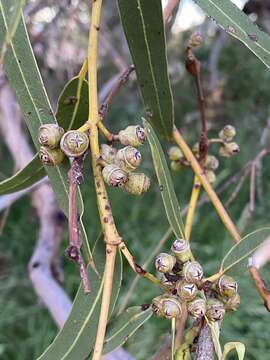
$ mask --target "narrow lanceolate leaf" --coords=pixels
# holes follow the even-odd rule
[[[21,14],[25,1],[26,0],[0,0],[0,4],[1,12],[4,11],[4,2],[8,12],[7,23],[7,28],[2,40],[0,44],[1,48],[0,59],[0,64],[4,63],[3,62],[6,51],[11,42],[12,38],[13,37],[15,33],[20,20]]]
[[[91,294],[85,295],[81,285],[79,289],[73,304],[71,312],[63,328],[56,337],[53,342],[37,360],[53,360],[51,359],[63,360],[86,359],[90,352],[94,344],[98,325],[104,279],[105,249],[102,238],[98,243],[98,249],[94,249],[93,254],[98,272],[103,275],[99,278],[94,271],[88,267],[89,278],[91,285]],[[118,296],[122,278],[122,264],[121,253],[117,254],[116,265],[113,282],[112,300],[110,314],[111,315],[115,305],[116,300]]]
[[[239,342],[229,342],[225,344],[224,348],[224,352],[223,352],[221,360],[226,360],[227,356],[232,350],[236,350],[238,356],[238,360],[244,360],[245,350],[245,346],[243,343]]]
[[[174,121],[174,112],[172,96],[168,75],[167,67],[166,46],[165,40],[161,0],[118,0],[118,4],[122,23],[136,71],[138,81],[148,120],[160,134],[168,138],[172,137],[172,129]]]
[[[163,150],[157,136],[149,123],[145,121],[144,125],[146,129],[147,136],[150,146],[154,165],[157,177],[162,198],[167,216],[169,222],[174,233],[176,237],[184,238],[184,227],[182,219],[180,213],[180,208],[175,192],[169,169],[166,160]]]
[[[233,272],[231,271],[238,272],[244,270],[248,268],[248,258],[262,245],[264,241],[270,234],[270,227],[266,227],[255,231],[247,235],[241,239],[238,243],[233,246],[225,256],[222,261],[220,270],[223,272]]]
[[[58,124],[64,128],[65,130],[76,129],[83,125],[83,123],[87,121],[88,117],[88,84],[86,80],[81,79],[77,76],[72,79],[66,84],[59,97],[57,106],[56,115],[57,120]]]
[[[86,81],[77,77],[73,77],[66,85],[60,95],[57,106],[56,117],[58,124],[66,130],[75,129],[80,127],[84,123],[88,116],[88,86]],[[0,195],[11,193],[27,188],[37,182],[45,176],[47,175],[43,165],[39,159],[38,155],[37,153],[34,157],[26,166],[11,177],[1,182],[0,183]]]
[[[37,149],[39,148],[38,141],[38,130],[41,125],[47,123],[55,123],[56,121],[52,111],[46,91],[39,72],[38,68],[28,36],[23,17],[21,17],[16,31],[6,52],[4,66],[5,72],[15,93],[25,120],[31,135],[33,141]],[[50,167],[46,166],[45,168],[59,204],[63,212],[68,216],[68,196],[67,173],[70,164],[67,160],[58,166]],[[7,2],[2,2],[2,6],[0,9],[0,44],[3,40],[3,37],[8,28],[9,15]],[[80,215],[80,223],[82,231],[82,236],[87,247],[88,255],[90,257],[91,253],[82,221],[83,209],[83,202],[79,193],[78,200],[78,207]]]
[[[106,333],[106,336],[104,345],[103,354],[109,353],[118,347],[124,344],[144,323],[149,320],[152,315],[152,309],[142,310],[141,306],[135,306],[129,308],[122,314],[117,317],[109,323],[108,329]]]
[[[207,14],[216,21],[218,25],[222,27],[225,31],[245,44],[267,67],[270,67],[270,37],[264,32],[259,29],[251,20],[248,16],[229,0],[194,0]]]
[[[24,167],[24,168],[11,177],[1,182],[0,183],[0,195],[16,192],[24,189],[32,185],[42,179],[46,174],[45,170],[37,155]]]
[[[49,102],[31,47],[23,20],[21,19],[17,29],[6,52],[4,68],[7,76],[12,87],[15,92],[25,120],[36,148],[38,148],[37,136],[40,125],[46,123],[54,123],[55,121]],[[67,163],[66,166],[57,166],[52,168],[46,167],[47,172],[62,210],[67,214],[68,204],[68,190],[66,180]],[[7,28],[8,7],[3,2],[0,15],[0,40]]]

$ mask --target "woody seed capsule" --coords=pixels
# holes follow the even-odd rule
[[[196,296],[198,292],[198,290],[197,286],[193,283],[189,283],[181,281],[177,284],[177,292],[181,300],[185,302],[185,301],[189,301],[193,300]]]
[[[195,299],[189,303],[187,309],[189,314],[195,318],[202,318],[206,313],[206,301],[203,299]]]
[[[128,172],[135,170],[140,164],[142,159],[141,154],[137,149],[131,146],[126,146],[118,151],[115,157],[115,164],[125,171]]]
[[[102,173],[104,179],[107,184],[113,187],[121,187],[124,185],[128,178],[127,174],[115,164],[111,164],[107,165],[103,168]]]
[[[173,256],[166,253],[161,253],[156,257],[155,262],[155,266],[158,272],[165,273],[171,272],[176,262],[176,258]]]
[[[189,261],[191,262],[186,262],[183,267],[183,274],[186,281],[189,282],[199,284],[203,277],[203,270],[201,266],[198,262],[194,261]]]
[[[206,314],[207,318],[211,321],[218,321],[223,319],[225,314],[225,308],[223,304],[223,303],[216,299],[209,299],[207,303],[207,309]]]
[[[119,134],[119,140],[122,145],[130,145],[136,147],[140,146],[144,143],[146,138],[146,134],[144,130],[141,126],[137,125],[138,126],[129,126],[125,129],[120,131]]]
[[[191,258],[191,252],[189,243],[187,240],[179,238],[175,240],[171,247],[171,250],[174,254],[176,258],[182,262],[186,262],[190,260]]]

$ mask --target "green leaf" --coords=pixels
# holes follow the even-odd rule
[[[93,270],[88,267],[89,276],[91,287],[91,294],[85,295],[81,285],[79,289],[74,301],[71,312],[64,326],[60,331],[52,343],[37,360],[53,360],[51,359],[63,360],[86,359],[90,351],[94,344],[98,325],[104,279],[105,253],[105,247],[102,239],[100,239],[93,252],[94,257],[98,272],[103,275],[99,278]],[[110,314],[111,317],[117,299],[122,279],[122,261],[120,252],[118,251],[116,261],[112,292]]]
[[[21,14],[25,1],[26,0],[0,0],[0,5],[1,13],[3,10],[3,2],[7,8],[8,13],[7,22],[7,29],[5,33],[4,38],[1,42],[1,49],[0,64],[2,64],[4,59],[5,54],[9,45],[10,45],[12,38],[13,37],[15,33],[20,20]]]
[[[103,354],[109,353],[118,347],[124,344],[144,323],[149,320],[152,315],[152,312],[150,308],[146,310],[142,310],[141,306],[135,306],[129,308],[123,313],[110,322],[107,330],[104,345]]]
[[[79,128],[84,123],[88,116],[88,86],[87,81],[78,79],[80,77],[73,77],[65,86],[59,97],[56,115],[57,123],[66,130]],[[43,178],[46,174],[43,164],[40,161],[37,153],[34,157],[26,166],[11,177],[0,182],[0,195],[11,193],[27,188]]]
[[[241,239],[238,243],[233,246],[225,256],[222,261],[220,270],[225,273],[231,271],[238,272],[244,270],[248,268],[248,257],[261,246],[265,239],[269,237],[270,231],[270,227],[266,227],[257,230],[247,235]]]
[[[167,67],[166,45],[165,41],[163,19],[161,0],[149,0],[145,1],[141,0],[118,0],[118,5],[122,23],[136,71],[138,81],[148,120],[160,134],[168,138],[172,138],[172,132],[174,120],[174,111],[173,102]]]
[[[88,84],[86,80],[81,79],[77,76],[69,81],[65,86],[60,95],[58,101],[56,113],[57,123],[65,129],[65,130],[76,129],[82,126],[88,118]]]
[[[223,352],[221,360],[225,360],[229,352],[230,352],[235,349],[237,351],[238,359],[240,360],[244,360],[245,350],[245,346],[243,343],[239,342],[229,342],[225,344],[224,348],[224,352]]]
[[[270,67],[270,37],[264,32],[259,29],[256,24],[254,24],[248,16],[229,0],[194,0],[197,4],[227,32],[232,36],[236,38],[245,44],[267,67]]]
[[[211,333],[214,346],[216,354],[219,360],[221,360],[222,352],[220,343],[219,338],[220,333],[219,324],[216,322],[212,322],[210,321],[205,317],[208,326],[209,326]]]
[[[176,237],[180,238],[184,238],[184,227],[182,219],[180,213],[180,208],[175,192],[169,169],[166,160],[163,150],[157,136],[149,123],[145,121],[144,124],[147,134],[147,138],[149,142],[151,150],[154,165],[159,185],[160,190],[166,213],[169,222],[174,233]]]
[[[4,65],[5,72],[16,95],[24,118],[31,135],[33,141],[37,149],[39,148],[37,139],[39,126],[46,123],[55,123],[56,121],[52,111],[46,91],[39,72],[38,68],[28,36],[23,18],[22,16],[16,31],[7,50]],[[68,196],[67,173],[70,166],[68,159],[58,166],[50,167],[44,167],[47,173],[60,207],[66,216],[68,216]],[[3,6],[0,9],[0,44],[2,40],[7,28],[9,16],[7,3],[2,3]],[[84,206],[79,192],[78,201],[78,208],[80,216],[80,224],[82,232],[82,237],[88,253],[88,257],[91,257],[91,253],[85,230],[82,222],[82,218]]]
[[[45,170],[37,155],[24,167],[24,168],[11,177],[1,182],[0,183],[0,195],[16,192],[24,189],[32,185],[42,179],[46,174]]]

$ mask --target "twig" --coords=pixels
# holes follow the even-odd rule
[[[188,241],[190,238],[192,227],[194,215],[196,209],[197,203],[199,197],[201,186],[200,182],[197,176],[195,176],[194,179],[194,183],[192,188],[192,192],[188,209],[188,211],[185,226],[185,236]]]
[[[149,256],[147,258],[143,263],[142,268],[145,269],[152,263],[153,259],[160,251],[165,242],[171,237],[172,233],[173,233],[171,228],[168,228],[156,246],[151,252]],[[122,302],[118,312],[118,314],[122,313],[126,307],[138,283],[141,276],[137,275],[133,280],[126,295]]]
[[[251,275],[257,290],[262,298],[263,298],[266,309],[270,312],[270,291],[266,283],[262,278],[260,274],[258,269],[254,266],[250,266],[249,269],[249,271]]]
[[[211,331],[209,327],[206,322],[205,322],[201,329],[198,340],[196,351],[195,360],[214,360],[215,356],[215,352]]]
[[[199,179],[202,185],[207,193],[217,212],[225,226],[232,236],[235,241],[240,241],[241,237],[232,221],[216,193],[213,189],[206,176],[204,172],[191,150],[186,143],[180,132],[174,126],[173,135],[175,141],[181,149],[186,158],[190,163],[193,170]]]
[[[69,246],[65,251],[65,255],[75,262],[79,268],[80,274],[85,294],[90,293],[90,286],[87,272],[81,252],[82,241],[81,241],[79,224],[78,222],[77,199],[77,188],[83,181],[82,166],[83,168],[83,156],[78,158],[74,158],[70,170],[68,171],[69,189],[69,214],[68,218],[69,240]]]
[[[240,242],[241,236],[224,207],[211,185],[208,181],[204,173],[192,152],[186,143],[179,131],[174,127],[173,134],[175,141],[181,149],[186,158],[190,163],[193,170],[198,177],[200,181],[208,195],[223,223],[232,236],[235,242]],[[262,278],[260,282],[256,281],[254,277],[254,279],[258,292],[263,299],[266,305],[268,310],[270,311],[268,295],[270,295],[265,292],[264,289],[259,287],[263,284]],[[259,154],[257,158],[259,159],[267,153],[269,149],[263,149]],[[255,272],[250,271],[251,277],[255,276]],[[259,275],[257,271],[256,278],[259,278]]]
[[[120,88],[120,87],[126,83],[130,75],[135,69],[136,68],[132,65],[131,65],[120,74],[111,88],[110,91],[103,102],[102,103],[99,110],[99,114],[102,121],[104,119],[107,113],[109,105],[113,98]]]
[[[200,115],[201,125],[201,129],[199,147],[199,161],[202,166],[207,155],[208,147],[208,142],[206,122],[205,109],[205,101],[202,87],[201,83],[200,72],[200,62],[195,56],[190,45],[186,49],[186,68],[191,75],[195,78],[197,94],[197,98]]]
[[[163,12],[163,18],[165,25],[168,22],[174,10],[178,5],[180,1],[181,0],[168,0],[165,8]]]

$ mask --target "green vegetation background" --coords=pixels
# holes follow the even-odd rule
[[[0,247],[0,358],[7,360],[26,360],[35,359],[52,340],[56,334],[57,330],[47,311],[38,300],[28,279],[27,266],[35,245],[38,232],[38,223],[31,207],[30,197],[25,196],[13,205],[1,238]],[[215,137],[221,127],[228,123],[237,127],[237,141],[242,149],[240,155],[232,159],[222,161],[217,173],[218,177],[217,186],[237,171],[258,152],[260,138],[270,112],[270,72],[244,47],[234,40],[228,39],[220,55],[219,70],[223,82],[220,102],[208,108],[208,119],[211,126],[210,135]],[[121,234],[134,254],[138,263],[143,263],[168,227],[152,165],[148,145],[145,145],[143,151],[144,158],[143,169],[152,179],[151,190],[142,197],[136,198],[125,194],[120,190],[110,190],[115,218]],[[247,274],[241,273],[237,278],[240,284],[241,304],[240,308],[236,313],[226,316],[222,328],[221,335],[222,343],[229,341],[241,341],[247,346],[247,359],[262,360],[269,358],[270,351],[269,314],[265,309]],[[199,130],[195,90],[192,79],[185,73],[183,59],[183,38],[176,38],[169,44],[169,59],[174,91],[177,125],[181,127],[190,144],[197,142]],[[207,204],[199,209],[196,214],[191,240],[193,251],[204,267],[206,273],[210,274],[217,269],[220,260],[231,242],[211,205]],[[150,359],[169,332],[170,326],[169,322],[154,317],[128,341],[126,348],[139,360]],[[110,108],[107,123],[112,130],[118,130],[131,123],[138,123],[142,109],[135,82],[122,89]],[[270,197],[270,160],[266,157],[263,162],[263,167],[258,188],[262,193],[262,197],[257,199],[256,208],[251,221],[245,229],[244,233],[269,223]],[[95,196],[91,179],[83,187],[86,208],[85,217],[89,239],[93,243],[99,231],[99,223],[95,207]],[[192,174],[189,169],[172,175],[181,206],[187,204],[192,185]],[[65,277],[64,288],[73,297],[79,282],[77,270],[63,257],[63,251],[67,243],[67,234],[65,230],[61,256]],[[131,299],[130,305],[150,303],[152,298],[158,294],[158,289],[141,279]],[[230,213],[235,221],[239,222],[248,201],[249,182],[247,178],[241,192],[229,208]],[[196,53],[202,62],[205,88],[208,84],[209,74],[206,66],[213,39],[208,39],[206,45]],[[7,176],[12,173],[13,166],[6,149],[2,142],[0,148],[1,177]],[[119,301],[120,304],[129,288],[134,276],[125,262],[123,284]],[[55,83],[54,74],[50,74],[50,81],[46,80],[48,87],[56,87],[60,91],[63,84]],[[235,183],[220,197],[224,202],[235,188]],[[270,265],[265,265],[264,277],[269,281]],[[173,238],[164,245],[163,251],[168,251]],[[107,68],[102,76],[108,77],[112,70]],[[217,148],[213,148],[210,153],[217,153]],[[186,115],[196,112],[194,118]]]

